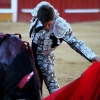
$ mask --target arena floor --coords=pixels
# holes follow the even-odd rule
[[[79,77],[91,64],[90,62],[89,62],[84,58],[77,53],[73,50],[65,43],[63,42],[55,51],[56,58],[55,61],[55,68],[57,77],[60,87],[66,86],[65,85]],[[87,22],[75,23],[71,23],[71,26],[75,36],[76,37],[81,40],[84,41],[85,44],[93,50],[96,54],[100,56],[100,21],[97,21],[93,22]],[[22,40],[28,41],[31,45],[31,38],[29,38],[28,30],[29,28],[30,23],[23,23],[19,22],[15,23],[7,22],[0,22],[0,32],[9,33],[20,33],[22,36]],[[43,97],[47,97],[45,96],[49,95],[48,91],[44,84],[43,93]]]

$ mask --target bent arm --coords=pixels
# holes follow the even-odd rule
[[[66,43],[73,49],[77,52],[84,57],[89,61],[92,62],[92,61],[94,57],[98,57],[89,47],[84,44],[84,42],[82,42],[82,41],[77,39],[77,38],[74,37],[72,33],[71,33],[69,34],[68,34],[63,38]]]

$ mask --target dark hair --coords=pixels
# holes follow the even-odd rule
[[[48,5],[42,5],[39,9],[37,13],[37,16],[39,20],[43,23],[45,23],[51,20],[54,20],[54,9]]]

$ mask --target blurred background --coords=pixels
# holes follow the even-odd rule
[[[46,1],[51,3],[58,11],[59,12],[61,17],[65,18],[68,22],[76,22],[89,21],[93,21],[100,20],[100,0],[46,0]],[[0,0],[0,21],[7,21],[18,22],[16,21],[21,22],[29,22],[32,17],[30,12],[31,12],[34,7],[40,2],[44,0]]]

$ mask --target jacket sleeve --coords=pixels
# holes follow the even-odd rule
[[[92,59],[97,56],[89,47],[85,45],[83,41],[79,40],[75,37],[74,36],[71,32],[70,34],[68,34],[63,38],[66,43],[73,49],[77,52],[84,57],[89,61],[92,62]]]

